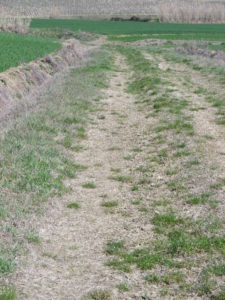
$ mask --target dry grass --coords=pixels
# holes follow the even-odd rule
[[[213,2],[193,1],[169,1],[165,1],[158,4],[156,8],[156,12],[159,18],[160,22],[172,22],[193,23],[225,23],[225,6],[224,2],[217,3]]]
[[[1,0],[0,15],[5,16],[23,16],[42,17],[75,16],[85,16],[118,15],[124,15],[147,14],[152,13],[152,4],[155,4],[156,0],[151,0],[147,1],[143,0],[136,1],[128,0],[124,0],[121,2],[120,0],[108,1],[104,0],[98,1],[88,0],[84,1],[68,0],[58,0],[57,2],[52,0],[48,1],[44,0],[33,0],[29,1],[21,0]]]
[[[6,31],[18,33],[23,34],[25,34],[29,32],[29,30],[31,19],[27,18],[1,18],[0,21],[0,31]]]
[[[105,16],[109,17],[116,16],[146,16],[154,14],[158,14],[160,21],[179,22],[224,22],[224,0],[219,1],[209,0],[186,1],[182,0],[163,0],[159,1],[155,0],[141,0],[137,1],[129,0],[123,0],[122,2],[119,0],[110,1],[104,0],[99,1],[95,0],[78,1],[74,0],[58,0],[57,4],[52,0],[48,1],[44,0],[33,0],[29,1],[21,0],[2,0],[0,6],[0,16],[45,17],[51,17],[49,18],[76,16],[91,17],[101,17]]]

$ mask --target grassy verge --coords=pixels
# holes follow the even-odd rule
[[[29,219],[29,213],[40,213],[43,202],[50,197],[59,197],[64,193],[69,191],[64,184],[64,180],[68,178],[74,178],[78,172],[85,170],[87,166],[82,166],[76,163],[74,154],[78,149],[82,151],[79,143],[86,138],[86,126],[89,120],[88,115],[95,110],[95,103],[101,96],[101,89],[107,85],[106,72],[110,69],[109,56],[106,51],[101,51],[93,57],[92,61],[86,66],[72,71],[64,81],[62,85],[57,86],[51,94],[46,96],[46,100],[38,110],[27,115],[21,120],[15,122],[14,126],[0,139],[0,155],[1,159],[0,184],[0,229],[2,237],[0,244],[0,277],[2,286],[7,275],[16,268],[14,258],[24,252],[26,243],[41,243],[40,239],[31,224],[27,224],[22,220]],[[4,296],[9,292],[9,288],[5,288],[0,295],[0,299],[15,299]]]
[[[61,47],[60,43],[52,39],[35,36],[27,35],[20,35],[12,33],[0,33],[0,41],[1,45],[0,58],[0,72],[4,71],[11,67],[16,67],[22,63],[26,63],[31,61],[39,57],[42,57],[47,54],[53,52]]]
[[[136,184],[143,197],[139,202],[134,203],[139,211],[143,212],[141,216],[153,225],[154,237],[142,243],[137,240],[137,246],[128,246],[129,241],[117,240],[108,241],[106,248],[106,253],[109,257],[107,265],[122,272],[130,273],[136,268],[141,270],[147,284],[158,286],[159,296],[178,297],[192,297],[196,294],[200,297],[210,297],[220,300],[224,292],[224,286],[221,280],[224,275],[225,236],[224,231],[224,221],[216,212],[216,208],[220,203],[221,192],[224,186],[224,181],[212,186],[212,180],[217,172],[208,165],[204,152],[204,145],[200,145],[198,134],[194,130],[192,115],[192,106],[187,99],[176,93],[176,88],[170,80],[170,70],[166,71],[159,70],[157,59],[152,58],[150,63],[139,50],[127,47],[117,47],[118,51],[126,57],[133,73],[132,80],[128,87],[128,92],[136,95],[137,108],[144,112],[146,118],[150,120],[149,130],[145,133],[149,143],[147,155],[143,157],[143,165],[138,167],[135,177],[144,176],[145,180],[137,180]],[[146,195],[146,202],[143,195]]]
[[[198,33],[200,32],[192,33],[180,33],[178,34],[174,32],[175,33],[170,33],[164,34],[166,33],[157,34],[159,33],[149,34],[132,34],[124,36],[116,35],[111,35],[107,38],[111,41],[129,42],[133,42],[148,39],[171,40],[172,41],[180,40],[189,41],[193,40],[196,41],[219,41],[223,42],[225,38],[225,34],[221,32],[222,33]]]

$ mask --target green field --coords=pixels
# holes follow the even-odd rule
[[[50,39],[43,38],[36,36],[30,36],[20,35],[9,33],[0,33],[0,43],[1,47],[0,56],[0,72],[7,70],[11,67],[15,67],[25,62],[29,62],[39,57],[43,57],[46,54],[54,51],[60,48],[60,43],[54,41]]]
[[[45,19],[33,19],[31,23],[31,29],[42,29],[40,30],[50,29],[80,31],[78,30],[108,35],[109,40],[114,41],[131,42],[148,38],[172,40],[200,40],[221,41],[225,41],[225,24],[167,24],[124,21],[90,20],[67,20]],[[0,42],[1,46],[0,59],[0,72],[4,71],[12,67],[16,67],[22,63],[32,61],[38,57],[42,57],[46,54],[54,51],[60,47],[60,43],[53,40],[38,36],[28,35],[28,36],[9,33],[0,33]]]
[[[155,23],[142,22],[122,21],[92,20],[67,20],[45,19],[33,19],[31,23],[31,29],[46,29],[44,28],[52,29],[66,29],[74,31],[78,31],[78,30],[102,34],[113,35],[136,35],[126,38],[133,40],[135,37],[135,40],[146,38],[140,35],[144,34],[148,34],[150,37],[168,39],[200,39],[221,40],[225,40],[225,24],[177,24]],[[113,38],[118,39],[117,36]]]
[[[172,40],[198,40],[221,41],[225,41],[225,24],[176,24],[154,23],[124,21],[90,20],[80,20],[33,19],[31,23],[31,29],[41,29],[39,30],[51,29],[77,31],[85,31],[95,33],[108,35],[109,40],[114,41],[131,42],[148,38]],[[0,58],[0,72],[4,71],[12,67],[16,67],[22,63],[31,61],[46,54],[54,51],[60,47],[60,43],[48,38],[30,35],[18,35],[10,33],[0,33],[0,43],[1,47]]]

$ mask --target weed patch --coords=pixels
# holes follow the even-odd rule
[[[67,207],[67,208],[72,209],[79,209],[80,208],[80,204],[76,202],[72,202],[68,204]]]
[[[114,200],[110,201],[107,201],[103,202],[102,206],[107,207],[107,208],[114,207],[118,206],[118,201]]]
[[[120,175],[116,176],[111,176],[110,179],[121,182],[122,183],[131,183],[133,182],[133,178],[130,176],[123,175]]]
[[[96,184],[92,182],[85,182],[87,183],[83,183],[82,186],[83,188],[90,189],[95,189],[96,188]]]
[[[105,290],[95,290],[91,292],[83,299],[86,300],[109,300],[111,299],[111,295],[109,291]]]
[[[5,286],[1,288],[0,291],[0,300],[15,300],[17,299],[16,295],[16,291],[14,287]]]
[[[32,231],[31,231],[26,234],[26,238],[29,243],[33,243],[38,244],[40,243],[40,238],[38,234]]]
[[[118,290],[121,292],[128,292],[130,289],[127,283],[121,283],[117,285]]]

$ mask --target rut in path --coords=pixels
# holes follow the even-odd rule
[[[75,162],[89,166],[87,170],[78,175],[76,179],[67,182],[74,192],[60,199],[50,201],[45,209],[46,213],[40,220],[36,219],[34,222],[41,239],[40,246],[31,247],[29,256],[21,259],[19,268],[16,274],[16,288],[20,292],[19,299],[72,299],[80,299],[89,291],[99,288],[113,290],[115,299],[121,299],[115,286],[124,279],[124,275],[120,275],[105,265],[107,258],[105,254],[105,248],[107,241],[116,238],[135,240],[135,236],[141,240],[147,234],[149,238],[151,234],[151,225],[139,222],[139,226],[143,225],[143,233],[139,233],[136,222],[138,217],[134,210],[132,219],[126,220],[125,214],[132,198],[130,185],[120,183],[108,178],[113,175],[112,169],[120,168],[123,175],[131,174],[130,162],[123,159],[137,143],[137,139],[145,129],[145,117],[135,109],[134,99],[125,92],[129,73],[123,57],[117,56],[115,62],[118,71],[113,73],[108,88],[105,92],[105,98],[99,104],[105,119],[101,119],[96,116],[88,131],[88,139],[82,143],[86,151],[76,154]],[[120,214],[107,213],[102,205],[104,197],[109,200],[118,200]],[[80,202],[81,208],[76,211],[65,208],[72,201]],[[97,185],[95,189],[83,189],[82,184],[86,182],[93,182]],[[129,278],[130,283],[135,287],[136,275],[135,271]]]

